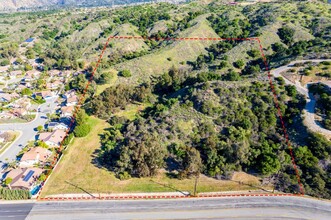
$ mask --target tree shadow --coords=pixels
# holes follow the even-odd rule
[[[167,188],[171,189],[182,194],[186,196],[190,196],[191,194],[188,192],[189,193],[185,192],[184,192],[176,188],[175,188],[172,186],[165,184],[157,182],[153,180],[149,180],[152,182],[159,185],[164,187]]]
[[[98,168],[104,168],[104,166],[99,162],[98,157],[98,156],[101,151],[100,149],[96,149],[92,154],[91,156],[92,160],[91,158],[91,163]]]
[[[87,194],[94,198],[98,198],[92,194],[84,189],[74,184],[67,181],[64,182],[70,185],[75,187],[76,188],[81,190]]]
[[[270,194],[270,190],[264,189],[263,187],[248,183],[242,182],[244,181],[231,180],[231,178],[224,176],[221,175],[219,178],[216,179],[221,180],[225,180],[237,183],[240,185],[250,186],[251,187],[259,189],[265,192],[269,192]]]

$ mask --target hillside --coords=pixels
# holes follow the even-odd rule
[[[3,11],[13,11],[29,9],[43,9],[67,7],[69,6],[73,7],[77,7],[81,6],[83,7],[96,6],[119,5],[128,4],[132,4],[141,2],[145,2],[141,0],[114,0],[116,1],[110,0],[96,0],[92,1],[84,0],[0,0],[0,12]],[[175,1],[168,1],[171,2],[177,2]]]
[[[114,66],[114,69],[119,71],[120,70],[126,69],[130,70],[133,74],[129,79],[119,79],[119,83],[136,83],[140,80],[141,81],[148,81],[150,76],[157,76],[162,74],[168,70],[171,66],[179,67],[184,69],[189,67],[186,63],[186,61],[194,60],[201,54],[205,54],[208,52],[204,49],[215,42],[209,41],[174,41],[168,46],[156,51],[152,54],[146,55]],[[178,37],[218,37],[218,35],[213,31],[208,22],[205,18],[205,16],[201,16],[192,21],[192,27],[189,28],[181,33],[180,33]],[[115,44],[119,40],[114,40]]]

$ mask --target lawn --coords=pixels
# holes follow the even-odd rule
[[[12,141],[11,141],[7,143],[5,143],[2,147],[2,144],[0,144],[0,154],[2,154],[15,140],[19,137],[20,133],[21,132],[15,131],[9,131],[10,134],[12,138]]]
[[[26,123],[34,120],[36,115],[32,114],[34,115],[26,115],[27,119],[17,118],[17,117],[10,119],[2,119],[0,120],[0,124],[6,124],[21,123]]]
[[[105,121],[91,117],[89,122],[93,127],[92,131],[87,137],[81,138],[76,138],[66,150],[62,159],[50,177],[42,192],[42,197],[58,194],[69,193],[82,193],[86,192],[93,193],[118,193],[141,192],[172,192],[178,190],[192,192],[194,187],[194,178],[181,180],[171,178],[166,175],[165,171],[161,171],[159,175],[153,178],[134,178],[127,180],[121,181],[115,177],[113,173],[103,168],[98,168],[96,164],[95,159],[100,145],[98,136],[103,130],[109,126]],[[241,190],[256,189],[256,187],[238,183],[237,177],[230,181],[212,179],[202,175],[199,179],[197,190],[199,192],[222,191]],[[240,177],[240,181],[248,184],[259,185],[259,182],[257,178],[249,176],[249,178],[244,178]]]

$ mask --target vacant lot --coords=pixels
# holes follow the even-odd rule
[[[160,173],[157,177],[151,178],[134,178],[127,180],[121,181],[114,176],[114,174],[103,168],[98,168],[95,161],[95,157],[100,146],[98,134],[102,132],[104,128],[108,127],[107,123],[99,119],[91,118],[89,122],[93,127],[91,134],[84,138],[76,138],[66,151],[58,166],[54,171],[42,192],[42,196],[66,193],[82,193],[86,192],[93,193],[107,193],[142,192],[171,192],[176,190],[193,192],[194,184],[194,179],[179,180],[168,177],[164,171]],[[217,180],[204,176],[200,176],[198,184],[198,192],[224,191],[256,189],[256,188],[245,184],[260,185],[258,179],[250,177],[240,178],[244,184],[239,184],[235,175],[232,181]]]

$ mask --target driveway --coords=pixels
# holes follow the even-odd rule
[[[306,97],[306,101],[307,103],[304,110],[304,123],[307,127],[310,130],[321,134],[328,138],[331,138],[331,131],[324,128],[317,122],[315,120],[315,108],[316,100],[315,100],[313,95],[309,93],[307,86],[303,86],[297,81],[294,83],[290,81],[281,75],[281,73],[286,71],[292,68],[295,63],[313,62],[317,63],[325,61],[331,61],[331,59],[326,59],[322,60],[300,60],[294,61],[287,65],[279,67],[280,68],[275,69],[270,72],[274,77],[281,77],[285,80],[285,84],[287,85],[291,85],[295,86],[298,92]]]
[[[13,130],[22,132],[21,134],[12,144],[7,150],[0,155],[0,174],[2,170],[3,171],[7,163],[16,160],[16,156],[20,151],[30,140],[34,140],[37,133],[36,128],[41,125],[44,126],[47,121],[47,113],[53,113],[57,104],[55,102],[58,97],[59,96],[55,96],[40,106],[40,112],[36,113],[36,118],[32,121],[28,123],[22,123],[4,124],[0,124],[0,130],[3,131]],[[0,177],[1,180],[1,174]]]

